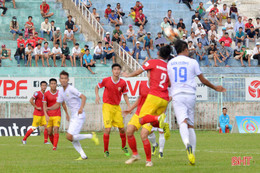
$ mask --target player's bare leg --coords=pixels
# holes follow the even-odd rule
[[[130,152],[129,154],[127,147],[126,146],[126,138],[125,129],[123,128],[118,128],[120,133],[120,137],[122,142],[122,149],[126,156],[130,156]]]
[[[149,167],[153,166],[153,164],[151,160],[151,148],[150,143],[148,138],[149,132],[147,129],[143,128],[142,127],[141,133],[141,137],[143,144],[146,156],[146,166]]]

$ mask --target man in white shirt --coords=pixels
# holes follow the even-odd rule
[[[101,41],[97,43],[99,44],[95,47],[94,52],[94,56],[93,57],[95,62],[97,60],[95,59],[100,59],[101,60],[101,64],[103,64],[103,58],[102,54],[103,56],[103,51],[102,42]]]
[[[66,31],[65,29],[63,43],[65,43],[67,41],[73,41],[74,46],[76,42],[76,40],[74,36],[73,30],[70,28],[69,27]]]
[[[76,67],[76,59],[80,59],[81,68],[82,66],[83,68],[82,61],[82,57],[83,55],[81,53],[81,49],[79,48],[79,44],[77,43],[76,42],[75,47],[73,47],[72,51],[73,59],[75,67]]]
[[[198,43],[198,39],[195,37],[195,31],[192,31],[190,36],[189,36],[187,40],[189,41],[187,42],[192,41],[193,44],[192,45],[196,48]]]
[[[229,9],[227,8],[227,4],[224,4],[222,9],[221,9],[219,14],[220,16],[220,20],[219,18],[220,23],[222,23],[222,19],[227,19],[227,18],[229,15]]]
[[[55,47],[52,48],[52,52],[51,55],[53,59],[54,65],[54,67],[57,67],[56,63],[56,59],[61,59],[62,55],[62,52],[60,46],[59,48],[59,43],[55,43]]]
[[[188,46],[186,42],[179,40],[175,42],[175,46],[177,51],[178,56],[172,59],[168,62],[167,69],[169,77],[171,84],[170,92],[172,97],[172,102],[179,127],[182,140],[186,148],[187,153],[190,164],[193,165],[195,164],[196,135],[194,129],[194,119],[196,96],[196,88],[197,84],[195,78],[198,77],[201,82],[205,85],[219,92],[224,92],[227,90],[221,86],[215,86],[205,79],[201,71],[200,70],[198,62],[194,59],[188,57],[189,53]]]
[[[70,141],[71,141],[73,145],[76,150],[80,155],[80,156],[77,160],[84,160],[88,158],[83,150],[79,141],[87,138],[92,139],[95,143],[97,146],[100,142],[93,131],[92,134],[79,134],[83,125],[85,121],[85,114],[84,109],[83,111],[86,101],[86,96],[80,93],[77,89],[72,86],[68,84],[69,78],[69,74],[63,70],[60,74],[60,80],[59,78],[62,87],[59,90],[58,98],[56,104],[50,107],[47,107],[47,111],[50,110],[55,110],[59,108],[63,102],[67,102],[66,103],[71,112],[69,127],[67,131],[66,138]]]
[[[195,36],[197,39],[201,38],[201,35],[206,32],[205,31],[205,30],[202,29],[202,25],[200,24],[199,23],[198,28],[195,32]]]
[[[228,16],[227,21],[225,24],[226,31],[227,33],[228,31],[229,37],[233,39],[234,35],[234,25],[231,21],[231,17],[229,17]]]
[[[173,15],[172,17],[172,10],[168,10],[168,11],[165,17],[167,18],[169,24],[173,27],[175,27],[173,26],[178,24],[175,22]]]
[[[258,61],[258,65],[257,65],[259,68],[260,64],[260,42],[258,42],[257,41],[256,46],[253,50],[253,59],[257,59]]]
[[[41,57],[42,61],[42,66],[45,67],[44,62],[43,55],[42,57],[43,54],[42,53],[41,44],[38,43],[34,49],[34,53],[32,54],[34,54],[36,67],[38,67],[38,61]]]
[[[28,63],[30,63],[30,68],[31,66],[32,57],[34,50],[35,49],[33,49],[31,44],[28,44],[28,47],[25,48],[25,54],[28,61],[27,62],[26,66],[28,66]]]
[[[48,34],[51,41],[52,37],[51,24],[49,22],[47,17],[43,20],[45,21],[41,23],[41,27],[40,31],[41,33],[41,37],[44,38],[44,33],[47,33],[47,36]]]
[[[43,58],[46,59],[47,65],[49,67],[50,67],[49,60],[51,52],[49,47],[48,44],[49,46],[48,42],[45,42],[44,45],[44,47],[42,47]]]
[[[211,36],[214,35],[214,39],[217,40],[218,39],[217,34],[215,28],[216,30],[216,26],[214,24],[210,26],[212,27],[211,28],[208,32],[208,40],[211,40]]]
[[[192,23],[191,31],[195,31],[194,32],[198,29],[199,24],[202,28],[203,30],[203,27],[201,23],[198,18],[195,18],[195,22]]]

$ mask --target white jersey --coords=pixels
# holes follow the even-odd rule
[[[200,71],[199,65],[197,61],[188,57],[181,55],[172,59],[168,62],[167,69],[169,77],[171,84],[170,92],[172,96],[173,96],[180,93],[184,93],[195,94],[196,92],[196,88],[197,84],[195,80],[195,77],[201,74],[201,69]]]
[[[73,115],[77,113],[80,108],[81,104],[80,94],[81,96],[81,94],[77,89],[70,85],[69,84],[65,91],[63,87],[62,86],[59,90],[57,102],[59,103],[63,103],[65,101],[70,110],[72,114]]]

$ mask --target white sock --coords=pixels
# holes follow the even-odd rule
[[[164,133],[159,133],[159,152],[163,152],[164,147],[165,143]]]
[[[82,158],[86,158],[87,157],[81,146],[80,142],[78,141],[73,141],[72,143],[77,152],[81,155]]]
[[[192,147],[192,151],[195,156],[196,142],[196,136],[194,128],[190,128],[188,129],[189,131],[189,138],[190,144]]]
[[[189,134],[188,125],[186,123],[182,123],[179,125],[179,129],[182,140],[186,148],[188,146],[186,145],[190,143],[189,138]]]
[[[156,144],[156,137],[154,133],[151,133],[148,137],[148,138],[152,144],[152,146],[154,146],[155,148]]]
[[[94,136],[91,134],[76,134],[78,135],[73,135],[73,141],[79,141],[87,138],[91,138]]]

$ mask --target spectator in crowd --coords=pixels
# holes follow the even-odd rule
[[[205,32],[202,28],[201,24],[198,24],[198,28],[195,32],[195,36],[197,39],[201,38],[201,36],[204,32],[205,34]]]
[[[200,2],[199,5],[196,10],[199,12],[199,16],[202,18],[205,16],[206,12],[206,10],[203,6],[203,2]]]
[[[227,19],[227,18],[229,15],[229,9],[227,8],[227,4],[223,4],[223,8],[220,10],[219,15],[219,20],[222,25],[222,19]]]
[[[222,26],[222,25],[219,21],[214,10],[212,10],[209,15],[209,17],[208,15],[209,22],[212,26],[213,24],[217,27],[218,26]]]
[[[230,14],[229,12],[230,17],[236,20],[237,22],[238,18],[239,14],[238,15],[238,10],[236,6],[236,4],[237,3],[233,2],[230,9]]]
[[[193,10],[191,6],[193,5],[193,0],[183,0],[179,0],[179,3],[182,1],[183,3],[187,5],[187,7],[191,10],[189,11],[194,11],[194,8]]]
[[[44,46],[42,48],[42,53],[43,59],[46,59],[47,65],[49,67],[51,67],[49,63],[49,59],[51,55],[51,51],[49,47],[49,43],[48,42],[44,42]]]
[[[42,50],[41,44],[37,44],[35,48],[34,49],[34,54],[36,67],[38,67],[38,61],[41,57],[42,62],[42,66],[45,67],[44,62],[44,60]]]
[[[74,47],[72,49],[72,53],[74,64],[74,66],[72,62],[72,66],[76,67],[76,60],[79,59],[80,61],[80,66],[82,67],[83,66],[82,61],[82,57],[83,55],[81,53],[81,49],[79,47],[79,43],[76,43]]]
[[[23,46],[24,47],[25,47],[26,43],[24,39],[23,40],[23,35],[24,34],[20,33],[17,40],[17,47],[20,48],[21,43]]]
[[[233,49],[231,48],[232,42],[232,40],[229,36],[227,32],[225,32],[224,36],[218,41],[221,42],[223,41],[225,44],[224,45],[228,51],[230,53],[228,54],[232,56],[233,54]]]
[[[180,18],[179,21],[178,25],[177,23],[177,28],[181,27],[186,35],[188,32],[186,29],[186,27],[184,23],[183,22],[183,18]]]
[[[224,107],[222,110],[223,114],[219,116],[220,127],[222,131],[222,133],[225,133],[226,128],[228,128],[231,132],[232,128],[232,125],[230,123],[229,115],[227,115],[227,108]]]
[[[46,18],[45,17],[44,22],[41,23],[41,30],[40,28],[41,33],[41,37],[44,37],[44,33],[47,33],[47,36],[48,34],[51,41],[52,37],[51,25],[48,20],[48,18]]]
[[[31,44],[27,44],[29,45],[25,48],[25,58],[27,59],[27,63],[26,66],[30,65],[30,68],[32,66],[31,61],[32,63],[32,58],[34,50]]]
[[[247,53],[249,52],[246,51],[246,48],[243,44],[241,51],[240,50],[240,55],[236,56],[236,58],[240,60],[241,64],[242,67],[246,67],[243,62],[243,61],[247,61],[248,63],[249,68],[251,65],[250,63],[251,55]]]
[[[175,24],[176,25],[178,24],[176,23],[175,22],[174,17],[172,15],[172,10],[168,10],[167,14],[166,15],[167,21],[173,28]]]
[[[105,14],[104,16],[107,20],[108,18],[108,17],[112,12],[111,6],[112,5],[108,4],[106,10],[105,9]]]
[[[213,59],[214,61],[214,66],[217,67],[217,62],[216,61],[218,58],[219,57],[217,49],[215,44],[213,43],[211,43],[209,48],[208,49],[208,59]]]
[[[68,46],[67,48],[67,43],[65,43],[61,49],[62,53],[62,58],[61,67],[67,67],[66,63],[66,59],[69,59],[71,61],[71,65],[73,68],[73,61],[71,56],[70,55],[70,50]]]
[[[226,27],[222,27],[222,29],[221,33],[217,34],[219,35],[219,38],[221,38],[225,35],[226,31]]]
[[[89,8],[93,5],[92,4],[91,0],[81,0],[82,4],[88,9],[91,9]]]
[[[101,64],[105,63],[103,61],[103,55],[102,57],[103,53],[103,50],[102,43],[103,42],[99,41],[97,46],[95,47],[94,52],[94,61],[96,61],[96,59],[100,59],[101,60]],[[116,34],[118,35],[117,32]]]
[[[179,27],[178,29],[177,27],[177,32],[180,38],[182,38],[184,33],[183,29],[181,28],[183,27]]]
[[[56,63],[56,59],[61,59],[62,57],[62,52],[60,46],[59,48],[59,43],[55,43],[55,45],[52,49],[52,51],[51,55],[53,59],[54,65],[54,67],[57,67]]]
[[[161,29],[163,34],[166,35],[164,33],[164,29],[168,28],[169,26],[170,28],[170,23],[169,25],[167,17],[164,17],[163,22],[161,24]]]
[[[75,25],[75,24],[72,20],[72,16],[70,15],[69,14],[67,18],[69,19],[65,22],[65,27],[67,31],[69,28],[74,32],[77,32],[78,30],[78,29]]]
[[[16,9],[16,4],[15,0],[12,0],[13,4],[13,8]]]
[[[214,11],[214,12],[219,19],[219,10],[216,3],[214,5],[210,10],[210,12],[213,11]]]
[[[256,46],[253,50],[253,59],[257,59],[258,61],[258,65],[257,65],[259,68],[260,64],[260,42],[258,42],[257,41]]]
[[[215,35],[212,34],[209,41],[209,44],[214,43],[214,44],[216,47],[220,47],[220,43],[215,39]]]
[[[104,41],[109,43],[111,47],[112,44],[110,36],[110,33],[108,32],[106,32],[106,37],[105,35]]]
[[[150,59],[152,58],[150,53],[150,49],[153,51],[154,50],[153,45],[153,39],[151,37],[151,32],[147,32],[147,34],[144,38],[144,45],[143,50],[146,50],[148,55]]]
[[[240,27],[238,31],[236,33],[236,37],[235,35],[236,40],[235,38],[236,46],[238,42],[242,42],[245,46],[245,33],[243,31],[243,27]]]
[[[54,14],[55,13],[51,13],[49,12],[50,8],[48,4],[47,5],[46,0],[42,0],[42,4],[40,6],[40,11],[43,18],[44,18],[48,17],[46,18],[53,16]]]
[[[203,33],[202,31],[201,38],[198,39],[198,43],[199,41],[202,45],[202,49],[203,47],[207,52],[207,50],[209,47],[209,42],[206,36],[205,30]]]
[[[246,47],[249,48],[249,42],[254,42],[256,45],[257,40],[257,36],[255,30],[254,31],[254,26],[251,26],[250,30],[247,31],[247,35],[246,38],[247,36],[246,41]]]
[[[221,59],[218,59],[221,64],[223,61],[226,67],[230,67],[228,64],[228,62],[231,56],[228,51],[226,47],[225,48],[225,43],[226,42],[222,41],[220,42],[221,46],[219,49],[219,58]]]
[[[208,32],[211,28],[211,25],[209,23],[207,18],[205,18],[203,24],[202,22],[203,29],[204,29],[207,34]]]
[[[53,44],[54,44],[58,42],[61,48],[62,46],[62,33],[60,32],[60,28],[58,27],[57,26],[56,30],[53,35]]]
[[[4,16],[6,13],[8,9],[9,8],[5,7],[5,0],[0,0],[0,9],[3,9],[3,11],[1,15],[2,16]]]
[[[197,17],[199,22],[201,20],[201,16],[199,15],[199,11],[195,11],[195,13],[192,17],[192,23],[190,24],[192,24],[197,20],[195,20]]]
[[[186,42],[187,44],[188,42],[186,34],[183,34],[183,37],[180,39]]]
[[[118,15],[114,13],[116,12],[113,10],[112,9],[111,14],[108,15],[108,19],[110,23],[111,24],[118,25],[122,25],[122,21],[121,23],[119,19],[118,20]]]
[[[258,37],[260,36],[260,18],[258,17],[257,16],[255,26],[255,30],[257,34],[257,38]]]
[[[73,41],[74,46],[76,42],[76,40],[74,36],[73,30],[70,28],[67,29],[69,30],[65,30],[64,34],[63,43],[67,42],[68,41]]]
[[[196,55],[196,48],[193,46],[193,42],[192,41],[188,41],[188,47],[189,53],[189,57],[195,59]]]
[[[25,56],[25,51],[24,44],[20,44],[20,45],[16,50],[15,55],[14,53],[14,57],[17,61],[17,66],[20,67],[20,60],[23,59],[24,59],[24,65],[27,65],[27,60]]]
[[[89,47],[88,45],[84,45],[84,48],[81,49],[81,55],[84,55],[86,50],[90,48]]]
[[[144,28],[142,24],[141,26],[140,24],[139,29],[137,33],[137,40],[141,42],[145,41],[143,40],[146,34],[146,30]]]
[[[254,26],[252,22],[252,18],[249,18],[248,23],[245,24],[245,32],[247,33],[250,29],[251,27],[255,27]]]
[[[54,35],[55,30],[56,32],[55,21],[53,19],[51,22],[51,30]],[[53,41],[53,37],[52,40],[50,41]]]
[[[99,17],[99,15],[96,11],[96,8],[93,8],[92,13],[92,14],[95,18],[98,17]]]
[[[136,15],[135,24],[137,26],[143,25],[144,26],[148,21],[143,13],[143,11],[144,10],[140,9],[138,14]]]
[[[135,12],[136,16],[139,12],[141,8],[142,10],[144,6],[143,5],[140,1],[136,1],[136,3],[134,7]]]
[[[190,36],[188,38],[188,42],[191,41],[192,41],[193,44],[192,44],[196,49],[198,42],[196,36],[195,38],[195,33],[196,32],[192,31]]]
[[[127,42],[128,41],[133,43],[133,47],[135,45],[136,41],[135,34],[135,30],[134,32],[133,27],[130,23],[129,28],[130,29],[128,29],[126,34],[127,38]]]
[[[140,42],[138,41],[137,40],[136,45],[133,49],[132,53],[130,54],[134,57],[132,58],[135,58],[138,63],[139,58],[140,59],[144,59],[141,55],[142,47],[140,46]]]
[[[157,36],[155,39],[155,43],[156,41],[157,40],[162,38],[162,34],[163,33],[159,32],[158,31]],[[156,47],[159,52],[160,47],[161,49],[161,44],[156,44]]]
[[[12,61],[11,54],[11,49],[7,49],[6,47],[7,46],[3,44],[2,47],[2,49],[0,51],[0,68],[1,66],[1,59],[8,59]]]
[[[103,47],[103,52],[104,64],[106,64],[106,63],[107,58],[108,60],[112,58],[113,64],[115,63],[115,56],[114,49],[110,46],[108,42],[106,42],[105,45],[104,49]]]
[[[13,40],[17,39],[16,38],[16,34],[20,34],[21,32],[19,29],[19,25],[15,16],[14,17],[13,15],[12,20],[10,23],[10,27],[9,25],[10,31],[13,35]]]
[[[237,59],[238,60],[241,53],[242,47],[242,45],[240,44],[242,44],[240,40],[239,42],[238,40],[237,45],[234,49],[234,59]]]
[[[201,23],[198,18],[195,18],[195,23],[194,21],[191,27],[191,31],[195,31],[194,32],[198,29],[199,24],[200,25],[202,29],[203,27]]]
[[[35,30],[34,23],[32,21],[32,16],[30,16],[29,15],[28,20],[25,24],[25,38],[29,36],[29,35],[31,32],[34,36],[35,34]]]
[[[199,61],[205,60],[205,64],[208,68],[209,66],[209,64],[208,57],[205,50],[202,46],[202,43],[200,42],[199,41],[198,46],[196,50],[196,59],[198,62],[199,63],[201,62]]]
[[[245,26],[242,20],[242,17],[240,16],[239,15],[238,20],[235,24],[234,31],[237,32],[238,32],[240,27],[242,27],[243,31],[245,31]]]
[[[130,54],[130,50],[129,49],[126,45],[126,42],[123,42],[122,44],[122,48],[129,54]],[[121,56],[123,56],[123,50],[121,53]]]
[[[114,41],[115,42],[119,44],[121,47],[122,43],[122,39],[120,38],[118,33],[115,33],[113,37],[112,38],[112,45]]]
[[[135,11],[133,7],[131,7],[130,11],[131,11],[128,16],[132,18],[133,21],[135,21],[136,15]]]
[[[46,38],[38,37],[38,33],[36,31],[35,34],[33,38],[35,40],[36,44],[40,43],[41,45],[44,40],[46,42],[48,40],[44,39]]]
[[[92,74],[94,74],[96,73],[92,71],[91,67],[95,67],[95,60],[94,62],[92,55],[91,57],[90,50],[88,49],[86,49],[85,54],[83,56],[83,67],[87,68]]]
[[[30,34],[30,36],[28,40],[26,41],[25,45],[30,44],[31,44],[34,49],[36,46],[36,42],[32,34]]]
[[[115,9],[115,13],[118,15],[118,19],[123,18],[121,17],[125,16],[125,12],[124,14],[122,7],[121,9],[121,4],[119,3],[118,2]]]
[[[126,41],[125,37],[124,37],[123,32],[120,30],[120,25],[117,24],[114,31],[113,31],[113,37],[114,37],[115,34],[117,33],[118,35],[122,40]],[[112,39],[113,39],[113,38]]]
[[[234,36],[234,26],[233,28],[234,25],[231,21],[231,17],[229,17],[228,16],[227,21],[225,24],[226,32],[228,32],[230,38],[233,38]]]

